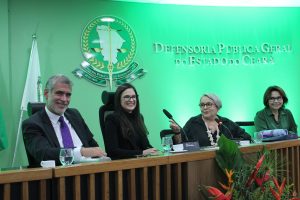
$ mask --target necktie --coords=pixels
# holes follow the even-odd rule
[[[68,125],[65,123],[63,115],[62,117],[61,115],[58,121],[60,122],[60,127],[63,143],[64,148],[73,148],[74,146],[72,138],[70,132]]]

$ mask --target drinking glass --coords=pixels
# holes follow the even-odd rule
[[[63,166],[67,166],[72,164],[74,160],[74,156],[73,149],[71,148],[63,148],[60,151],[60,153],[59,157],[60,161]]]
[[[173,137],[167,136],[166,136],[162,138],[162,142],[163,152],[165,154],[169,154],[172,148],[173,143],[172,138]]]
[[[262,142],[263,137],[261,132],[254,132],[254,136],[253,134],[254,139],[253,137],[255,143],[258,144]]]

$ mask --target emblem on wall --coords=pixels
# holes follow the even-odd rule
[[[116,17],[106,16],[101,16],[95,18],[87,24],[82,33],[81,40],[81,50],[85,59],[81,64],[80,68],[74,69],[73,74],[80,78],[84,78],[97,85],[105,87],[108,86],[112,87],[113,83],[117,86],[126,82],[130,82],[141,77],[146,73],[143,69],[139,67],[137,62],[134,62],[136,51],[136,40],[133,32],[129,25],[122,20]]]

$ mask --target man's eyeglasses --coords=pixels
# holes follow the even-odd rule
[[[269,100],[270,101],[274,102],[275,100],[280,101],[282,100],[282,97],[280,96],[276,97],[270,97]]]
[[[133,96],[128,95],[124,95],[126,96],[123,96],[123,99],[126,101],[130,101],[132,98],[132,100],[136,100],[136,95],[131,95]]]
[[[202,108],[205,108],[206,105],[206,108],[211,108],[214,104],[210,102],[206,103],[200,103],[200,105],[198,105]]]

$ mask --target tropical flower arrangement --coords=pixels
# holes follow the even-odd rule
[[[246,160],[235,142],[228,139],[222,135],[218,141],[219,149],[216,153],[216,161],[226,176],[227,183],[223,183],[219,182],[220,188],[209,186],[201,186],[201,191],[205,192],[209,199],[220,200],[274,200],[300,200],[294,190],[293,192],[293,184],[287,184],[285,177],[281,176],[277,177],[280,171],[276,171],[275,155],[265,149],[258,153],[257,159],[249,163],[249,159]]]

